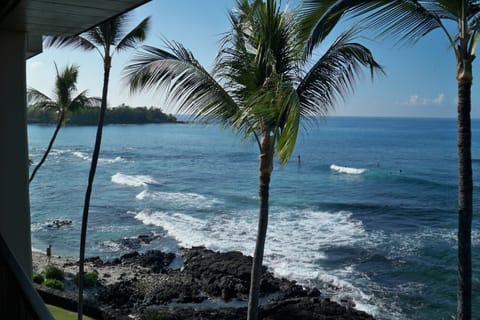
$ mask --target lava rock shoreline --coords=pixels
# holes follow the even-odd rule
[[[95,318],[112,319],[141,319],[141,315],[150,312],[157,312],[170,320],[190,319],[201,320],[244,320],[246,316],[246,303],[248,296],[252,258],[239,252],[217,252],[201,247],[195,247],[188,249],[182,249],[179,255],[153,250],[141,254],[135,251],[109,261],[102,261],[99,257],[87,258],[85,270],[98,272],[99,278],[95,287],[86,291],[86,303],[95,310]],[[260,319],[269,320],[300,320],[338,319],[367,320],[374,319],[371,315],[355,309],[352,301],[335,302],[316,288],[304,287],[291,280],[277,278],[264,267],[260,291],[261,302]],[[71,302],[65,302],[67,309],[72,309],[76,303],[75,285],[66,285],[66,292],[61,294],[55,290],[37,287],[46,302],[56,294]],[[51,257],[54,264],[67,272],[66,282],[69,282],[78,269],[78,262],[71,258]],[[35,254],[34,259],[34,270],[39,271],[44,260],[41,254]],[[179,268],[171,268],[175,264]]]

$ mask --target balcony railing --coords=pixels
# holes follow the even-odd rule
[[[25,273],[6,244],[2,236],[0,234],[0,319],[33,320],[53,320],[52,316],[46,307],[43,301],[35,289],[30,278]]]

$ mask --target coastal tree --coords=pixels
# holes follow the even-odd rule
[[[103,84],[101,104],[94,147],[85,196],[82,218],[79,265],[79,287],[78,320],[82,319],[83,315],[84,264],[87,226],[92,189],[100,151],[108,93],[109,78],[111,66],[112,56],[116,53],[129,49],[134,48],[145,39],[149,24],[149,17],[145,18],[137,25],[133,28],[129,30],[129,24],[130,16],[128,13],[110,19],[78,36],[68,37],[47,37],[44,42],[45,47],[62,47],[69,46],[75,48],[79,48],[88,51],[95,51],[99,54],[103,61]]]
[[[54,96],[50,97],[43,93],[33,88],[28,88],[27,93],[27,100],[30,107],[54,111],[57,118],[57,123],[46,150],[41,159],[35,167],[32,172],[29,179],[29,183],[31,183],[36,174],[47,158],[55,141],[61,126],[65,125],[67,116],[70,112],[75,112],[84,107],[92,107],[98,104],[99,99],[95,98],[87,97],[87,90],[83,91],[75,95],[77,88],[77,82],[79,67],[75,65],[70,65],[59,71],[57,65],[55,64],[56,75],[54,91]]]
[[[166,49],[144,46],[142,51],[135,56],[131,64],[126,67],[125,74],[132,92],[148,89],[162,90],[168,101],[175,103],[178,112],[194,115],[195,119],[211,119],[233,128],[246,138],[253,137],[259,149],[259,214],[257,238],[253,259],[248,307],[248,320],[258,319],[258,305],[264,250],[269,214],[270,179],[274,166],[274,157],[277,156],[281,166],[286,165],[294,149],[301,119],[311,119],[315,116],[324,115],[341,99],[351,92],[364,67],[370,68],[372,74],[382,70],[368,49],[353,40],[354,32],[345,32],[331,45],[319,59],[315,60],[305,51],[306,43],[300,36],[295,14],[287,9],[282,10],[276,0],[237,0],[235,9],[230,12],[231,30],[225,34],[221,41],[213,72],[209,74],[188,49],[176,42],[166,42]]]
[[[480,37],[480,1],[450,0],[431,0],[427,1],[405,0],[386,1],[358,0],[305,0],[303,13],[304,17],[304,30],[309,38],[309,48],[312,49],[316,44],[324,39],[327,34],[343,16],[361,17],[368,30],[376,30],[376,37],[393,39],[399,43],[408,44],[413,44],[437,29],[444,34],[449,46],[454,53],[456,64],[456,73],[458,96],[457,109],[458,123],[457,128],[458,178],[458,251],[457,320],[468,320],[472,318],[472,263],[471,240],[473,197],[473,187],[471,145],[471,89],[473,77],[472,70],[476,47]]]

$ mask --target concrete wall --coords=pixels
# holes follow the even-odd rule
[[[27,275],[31,277],[32,269],[30,220],[28,177],[28,158],[26,112],[26,78],[25,55],[25,34],[21,32],[0,31],[0,90],[0,217],[0,232],[12,252],[15,256]]]

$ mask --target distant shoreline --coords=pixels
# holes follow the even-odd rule
[[[158,125],[165,124],[187,124],[191,122],[185,121],[176,121],[174,122],[157,122],[135,123],[105,123],[104,126],[119,126],[140,125],[145,125],[160,124]],[[95,127],[98,125],[96,124],[82,124],[68,123],[66,124],[70,127]],[[54,123],[32,122],[27,122],[28,125],[45,126],[45,127],[50,126],[55,126],[55,124]]]
[[[164,113],[160,108],[150,107],[138,107],[134,108],[127,106],[120,106],[113,108],[109,108],[106,110],[104,122],[105,125],[114,124],[137,124],[184,123],[178,120],[174,115]],[[100,108],[95,106],[94,108],[86,108],[74,113],[73,112],[67,113],[65,123],[69,125],[86,126],[96,126],[98,123]],[[40,108],[30,107],[27,110],[27,124],[54,125],[58,124],[58,117],[54,110],[48,110]]]

